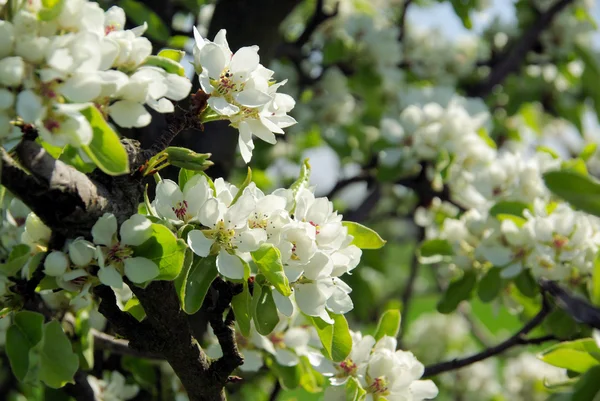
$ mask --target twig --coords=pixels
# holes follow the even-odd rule
[[[400,30],[398,38],[398,41],[402,41],[404,37],[406,29],[406,25],[407,15],[408,8],[412,1],[413,0],[405,0],[403,3],[399,21],[399,26]]]
[[[489,76],[482,82],[472,87],[466,88],[466,92],[469,96],[476,97],[484,97],[491,93],[495,86],[501,84],[509,74],[516,70],[523,62],[527,54],[535,45],[538,41],[540,35],[551,23],[557,14],[574,0],[559,0],[545,12],[540,15],[536,20],[514,44],[498,57],[499,62],[493,66]]]
[[[401,321],[401,327],[398,335],[398,339],[401,339],[405,332],[408,319],[408,315],[410,308],[415,283],[420,265],[417,254],[417,245],[425,238],[425,232],[424,228],[419,226],[417,235],[415,248],[412,254],[409,276],[406,283],[401,299],[402,303],[402,314],[404,318]]]
[[[541,324],[551,311],[551,306],[548,301],[545,294],[543,294],[542,306],[539,312],[515,334],[503,342],[495,346],[491,347],[471,356],[460,359],[456,359],[425,367],[425,371],[422,377],[429,377],[437,375],[441,373],[458,369],[470,365],[501,353],[513,347],[523,345],[536,344],[540,344],[547,341],[558,340],[553,336],[547,336],[527,339],[526,335]]]
[[[319,26],[321,24],[328,19],[333,17],[337,15],[338,11],[339,3],[340,2],[336,3],[335,7],[332,13],[326,13],[323,8],[324,0],[317,0],[315,8],[315,11],[307,23],[304,32],[300,36],[294,43],[297,48],[302,48],[303,45],[307,43],[310,38]]]
[[[129,347],[129,341],[122,339],[118,339],[108,334],[107,334],[94,329],[91,330],[94,341],[94,348],[109,351],[113,354],[122,355],[128,355],[142,358],[153,359],[164,359],[162,355],[149,352],[143,352]]]

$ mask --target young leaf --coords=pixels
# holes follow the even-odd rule
[[[578,340],[559,343],[543,351],[538,357],[543,361],[551,365],[571,370],[575,372],[582,373],[595,366],[600,365],[600,350],[592,338]]]
[[[520,217],[524,217],[523,212],[532,208],[527,204],[522,202],[510,201],[501,201],[492,206],[489,212],[490,215],[494,217],[500,214],[512,215]]]
[[[328,313],[333,318],[334,322],[333,324],[329,324],[322,320],[322,318],[306,316],[316,329],[324,349],[323,350],[326,357],[336,362],[341,362],[348,356],[352,348],[352,340],[346,319],[343,315]]]
[[[440,313],[447,314],[453,312],[458,306],[461,301],[466,300],[470,298],[477,281],[477,274],[473,271],[466,271],[462,278],[452,282],[450,284],[437,305],[437,309]]]
[[[271,333],[279,321],[279,317],[270,286],[266,285],[255,285],[258,283],[255,283],[252,301],[253,318],[255,325],[255,327],[259,334],[266,335]]]
[[[454,255],[454,251],[452,247],[448,241],[443,239],[430,239],[432,240],[427,240],[421,243],[419,250],[421,257],[428,257],[440,255],[443,256],[450,256]]]
[[[345,221],[341,223],[348,229],[348,234],[354,236],[352,244],[362,249],[379,249],[385,245],[386,241],[381,238],[378,233],[371,229],[365,226],[355,222]]]
[[[185,76],[185,70],[183,66],[177,62],[169,58],[158,56],[148,56],[142,65],[147,66],[151,66],[158,67],[171,74],[176,74],[180,76]]]
[[[73,381],[73,377],[79,367],[79,359],[72,349],[71,342],[63,331],[59,322],[54,320],[44,325],[43,342],[41,353],[41,358],[40,379],[48,386],[52,388],[61,388],[66,384]]]
[[[366,390],[364,390],[358,381],[355,377],[350,377],[345,386],[346,394],[346,401],[361,401],[365,399],[366,395]]]
[[[244,190],[252,181],[252,171],[250,167],[248,167],[247,170],[247,175],[244,181],[240,187],[237,193],[230,204],[231,205],[235,204],[237,201],[242,195]]]
[[[13,373],[18,380],[24,381],[29,370],[33,368],[30,358],[30,351],[42,341],[43,337],[43,330],[44,316],[38,313],[27,311],[22,311],[15,314],[13,324],[8,328],[6,338],[6,351]]]
[[[480,281],[478,287],[477,294],[479,298],[482,302],[486,303],[490,302],[495,299],[500,292],[502,288],[503,281],[501,277],[500,278],[501,268],[493,267],[488,271]]]
[[[140,322],[147,316],[138,298],[134,296],[127,301],[123,308],[124,311],[130,314]]]
[[[8,260],[4,263],[0,264],[0,273],[8,277],[14,276],[22,267],[26,264],[30,257],[30,249],[28,245],[24,244],[17,244],[11,251],[9,255]]]
[[[166,153],[168,162],[172,165],[180,168],[195,171],[203,171],[214,164],[209,160],[208,160],[211,155],[210,153],[197,153],[189,149],[180,147],[168,147],[164,152]]]
[[[571,398],[574,401],[591,401],[598,400],[597,396],[600,392],[600,366],[594,366],[584,373],[573,387],[573,392]]]
[[[199,310],[203,303],[205,297],[212,283],[218,274],[216,266],[216,256],[208,256],[204,258],[194,255],[193,261],[186,279],[185,286],[185,293],[183,305],[183,310],[189,314],[194,314]]]
[[[396,337],[400,329],[401,315],[399,310],[394,309],[385,311],[379,320],[377,328],[374,336],[376,340],[378,340],[385,336]]]
[[[158,54],[158,56],[167,58],[179,63],[182,59],[185,54],[185,52],[180,50],[170,49],[162,49]]]
[[[594,215],[600,216],[600,183],[593,178],[571,171],[552,171],[544,174],[544,180],[548,188],[556,195],[570,203],[574,207]]]
[[[243,284],[243,289],[242,293],[235,295],[232,300],[231,304],[235,317],[236,321],[241,332],[243,336],[248,337],[250,334],[250,323],[252,319],[252,309],[251,311],[252,298],[249,289],[247,280],[245,280]]]
[[[287,277],[284,272],[280,251],[273,244],[263,243],[258,250],[251,252],[252,259],[257,266],[259,270],[274,287],[280,293],[284,296],[289,297],[292,292]]]
[[[160,224],[152,223],[152,236],[144,243],[134,248],[134,256],[141,256],[151,260],[157,264],[160,274],[153,280],[174,280],[182,270],[185,252],[187,247],[184,241],[178,238],[166,227]]]
[[[117,135],[108,124],[98,109],[94,105],[82,110],[81,114],[88,120],[93,130],[93,137],[91,143],[81,147],[90,159],[105,173],[111,175],[121,175],[129,172],[129,163],[128,156]]]

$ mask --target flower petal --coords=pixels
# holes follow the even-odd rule
[[[253,71],[258,67],[260,59],[258,54],[259,46],[246,46],[248,47],[243,47],[236,51],[231,60],[230,67],[231,71],[234,75],[238,72]]]
[[[223,71],[227,64],[227,60],[224,53],[220,47],[216,44],[212,43],[206,43],[200,51],[200,58],[202,69],[207,71],[209,76],[214,79],[218,79]]]
[[[214,240],[208,238],[204,235],[202,231],[198,230],[193,230],[188,233],[187,243],[190,249],[198,256],[205,257],[209,255],[211,247],[214,242]]]
[[[222,115],[229,116],[233,115],[239,112],[239,107],[229,103],[225,98],[217,96],[213,96],[208,99],[208,104],[213,110]]]
[[[147,126],[151,120],[151,116],[141,103],[128,100],[121,100],[114,103],[108,108],[110,116],[118,126],[125,128],[137,127],[136,128]]]
[[[160,272],[158,266],[152,261],[146,258],[142,257],[134,257],[132,258],[128,258],[124,260],[125,270],[125,274],[132,282],[137,283],[142,283],[151,280],[159,275]]]
[[[262,92],[256,89],[245,89],[234,96],[236,101],[242,105],[248,107],[259,107],[267,103],[272,98],[267,94]]]
[[[98,277],[102,283],[108,286],[119,289],[123,288],[123,280],[121,275],[114,266],[107,266],[109,267],[101,268],[98,272]]]
[[[216,262],[217,269],[221,275],[227,278],[232,279],[244,279],[244,266],[241,260],[238,256],[229,254],[228,252],[223,249],[222,248],[217,257]]]
[[[116,218],[113,214],[107,213],[100,217],[93,227],[91,231],[94,243],[100,245],[110,246],[114,242],[117,229],[117,222]]]
[[[126,245],[139,246],[152,236],[152,222],[146,217],[136,213],[122,224],[120,230],[120,234],[121,242]]]

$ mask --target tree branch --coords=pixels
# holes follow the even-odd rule
[[[144,352],[134,349],[129,346],[129,341],[122,339],[118,339],[108,334],[107,334],[94,329],[91,330],[94,341],[94,347],[97,349],[105,350],[118,355],[127,355],[149,359],[163,359],[162,355],[149,352]]]
[[[412,1],[413,0],[405,0],[403,3],[399,21],[399,27],[400,31],[399,32],[398,41],[402,41],[404,37],[406,30],[406,25],[408,8]]]
[[[223,315],[226,309],[229,308],[233,297],[238,294],[243,290],[243,286],[227,282],[218,277],[212,283],[212,291],[219,293],[213,297],[214,303],[209,310],[210,316],[209,320],[214,333],[218,340],[222,350],[223,355],[211,365],[211,369],[216,375],[221,376],[225,382],[229,379],[229,375],[239,366],[243,363],[244,360],[238,349],[235,337],[234,316],[232,308],[229,312],[224,320]]]
[[[406,331],[406,327],[408,320],[408,315],[410,308],[415,283],[420,265],[417,254],[417,246],[425,237],[425,232],[424,228],[419,226],[414,250],[412,256],[409,275],[401,298],[402,306],[402,314],[404,317],[401,321],[401,326],[398,335],[398,339],[401,339]]]
[[[460,359],[456,359],[425,367],[425,371],[422,377],[431,377],[449,371],[455,370],[470,365],[501,353],[513,347],[522,345],[535,344],[539,344],[547,341],[558,340],[553,336],[547,336],[528,339],[525,336],[541,324],[551,311],[552,309],[547,299],[545,294],[543,294],[542,306],[539,312],[515,334],[503,342],[495,346],[491,347],[471,356]]]
[[[336,3],[333,12],[329,13],[326,13],[323,8],[324,4],[324,0],[317,0],[314,13],[308,21],[305,28],[303,32],[293,44],[299,49],[305,44],[309,41],[312,35],[321,24],[325,21],[337,15],[338,12],[339,2]]]
[[[473,97],[484,97],[491,93],[495,86],[501,84],[506,78],[511,73],[518,69],[523,62],[527,54],[535,45],[538,42],[540,34],[551,24],[555,16],[574,0],[559,0],[545,12],[540,15],[536,20],[512,46],[500,55],[498,57],[499,62],[493,66],[491,71],[487,78],[482,82],[473,86],[465,88],[467,95]]]

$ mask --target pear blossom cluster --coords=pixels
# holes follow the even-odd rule
[[[332,386],[327,389],[325,399],[332,400],[345,399],[342,385],[346,383],[349,378],[356,378],[367,393],[366,400],[373,401],[384,399],[391,401],[421,401],[435,398],[438,394],[438,389],[432,380],[420,380],[424,372],[424,367],[410,351],[397,350],[397,340],[393,337],[385,336],[377,341],[371,335],[363,336],[358,332],[351,332],[353,341],[352,351],[346,360],[338,364],[334,364],[332,369],[329,373]]]
[[[213,119],[229,120],[231,125],[239,130],[239,148],[243,159],[247,164],[251,159],[254,146],[253,135],[270,144],[276,144],[275,134],[284,134],[283,129],[295,124],[296,120],[287,114],[295,106],[295,100],[287,94],[277,93],[277,89],[285,84],[287,80],[276,83],[272,79],[274,72],[264,67],[260,62],[257,46],[242,47],[234,53],[230,50],[226,37],[226,30],[220,30],[212,42],[202,37],[198,30],[194,28],[195,45],[193,51],[195,68],[203,91],[209,95],[208,104],[214,115],[204,114],[203,122]]]
[[[54,277],[58,286],[63,289],[76,294],[70,303],[76,308],[83,308],[91,303],[90,289],[96,284],[101,283],[117,290],[124,288],[123,275],[132,282],[138,284],[146,282],[158,276],[159,270],[155,262],[144,257],[134,255],[134,247],[142,244],[152,236],[151,221],[145,216],[136,214],[121,224],[120,229],[114,215],[105,213],[92,228],[92,242],[80,237],[67,241],[63,250],[54,250],[48,253],[44,261],[43,270],[47,276]]]
[[[244,362],[239,369],[244,372],[257,372],[263,367],[265,357],[273,358],[279,365],[289,367],[298,365],[302,357],[306,357],[311,365],[316,369],[326,365],[327,363],[321,351],[322,345],[315,328],[309,324],[296,307],[291,317],[280,314],[280,321],[268,336],[263,336],[257,332],[252,321],[250,336],[244,337],[236,330],[236,342],[244,358]],[[207,341],[209,345],[204,349],[210,358],[218,358],[222,356],[222,350],[213,333],[209,330]]]
[[[228,279],[242,279],[245,275],[245,260],[250,260],[250,253],[259,249],[262,244],[271,244],[279,250],[284,270],[293,292],[290,298],[274,291],[274,298],[279,310],[286,316],[292,316],[294,301],[301,311],[310,316],[317,316],[328,322],[333,322],[327,311],[342,314],[351,310],[353,305],[349,295],[351,288],[339,277],[356,268],[361,256],[361,250],[351,243],[353,238],[342,224],[342,216],[335,211],[331,202],[326,198],[315,198],[313,190],[305,185],[295,189],[279,189],[270,194],[265,194],[252,182],[242,190],[220,178],[214,181],[213,188],[204,175],[195,175],[181,188],[173,181],[164,179],[157,186],[155,200],[151,203],[152,212],[174,227],[179,227],[186,223],[195,226],[187,235],[187,244],[194,253],[201,257],[216,255],[216,266],[219,273]]]
[[[125,12],[116,6],[103,12],[98,3],[85,0],[71,0],[45,9],[43,2],[21,2],[11,20],[0,20],[0,140],[4,142],[20,138],[21,131],[34,125],[42,139],[52,145],[61,147],[68,145],[79,147],[90,144],[94,129],[81,111],[94,106],[121,128],[142,127],[150,124],[151,116],[145,105],[161,113],[173,112],[174,107],[171,100],[181,100],[189,94],[191,83],[187,78],[144,64],[152,52],[151,42],[143,36],[147,24],[125,31]]]
[[[428,213],[420,208],[415,217],[417,223],[427,227],[427,238],[445,239],[452,247],[451,265],[463,269],[479,268],[484,271],[493,266],[501,269],[501,277],[514,278],[527,268],[534,276],[557,280],[565,280],[590,275],[600,243],[600,219],[574,210],[567,203],[553,199],[543,180],[543,173],[561,168],[561,161],[549,153],[540,151],[527,156],[524,150],[497,149],[485,135],[486,113],[469,114],[465,99],[454,98],[444,107],[438,103],[427,103],[421,106],[411,105],[403,109],[399,119],[385,118],[381,120],[381,135],[393,146],[381,153],[382,166],[397,167],[408,172],[417,170],[422,162],[427,162],[427,173],[434,187],[440,189],[445,185],[450,190],[450,201],[466,210],[459,215],[459,208],[447,203],[433,203]],[[524,206],[521,215],[509,217],[501,210],[494,210],[506,202],[517,203]],[[443,223],[433,221],[441,214]]]

